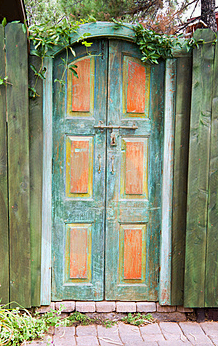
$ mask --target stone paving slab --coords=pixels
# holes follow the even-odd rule
[[[177,340],[164,340],[166,341],[162,341],[158,342],[158,346],[190,346],[193,345],[189,342],[188,341],[186,342],[181,341]]]
[[[98,325],[97,328],[97,332],[99,341],[101,346],[107,346],[112,344],[123,345],[119,336],[118,326],[116,325],[109,328],[103,327],[105,326]]]
[[[141,334],[144,341],[148,342],[148,341],[152,342],[153,341],[163,341],[165,340],[158,323],[151,323],[153,324],[149,324],[142,327],[140,327]]]
[[[205,346],[211,346],[213,345],[209,337],[206,335],[205,334],[201,327],[201,325],[196,322],[191,322],[193,323],[187,322],[180,322],[179,325],[183,331],[188,340],[190,341],[192,345]]]
[[[99,346],[99,343],[97,337],[89,335],[90,336],[80,336],[76,337],[76,342],[78,346]],[[64,345],[67,346],[69,345]]]
[[[201,328],[202,328],[206,335],[210,336],[214,336],[218,338],[218,322],[202,322],[204,323],[200,323]]]
[[[76,346],[75,335],[75,327],[59,327],[55,328],[55,334],[53,338],[53,344],[56,346],[67,346],[65,345],[72,346]]]
[[[186,342],[188,341],[186,337],[184,336],[183,332],[177,323],[171,322],[160,322],[159,326],[166,340],[172,340],[170,339],[177,340],[181,340],[182,342]]]
[[[97,334],[97,330],[96,325],[90,325],[86,326],[78,326],[76,329],[76,335],[79,336],[95,336],[96,338]]]
[[[215,346],[218,346],[218,337],[210,336],[210,338]]]
[[[99,325],[95,325],[72,327],[58,327],[53,330],[54,335],[46,335],[43,340],[38,340],[26,343],[25,345],[40,346],[111,346],[115,345],[120,346],[181,346],[218,346],[218,322],[206,322],[202,323],[190,322],[183,322],[179,323],[169,322],[163,322],[151,324],[140,327],[124,324],[123,322],[119,322],[118,324],[109,328]]]
[[[122,323],[119,323],[118,326],[119,330],[119,334],[121,339],[124,344],[124,345],[133,346],[137,345],[138,346],[144,346],[144,341],[141,335],[139,327]]]

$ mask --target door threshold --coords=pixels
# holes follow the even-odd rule
[[[94,312],[105,313],[115,312],[124,313],[133,313],[137,312],[144,313],[159,312],[166,313],[179,312],[183,313],[187,312],[188,313],[193,312],[193,308],[185,308],[182,306],[162,306],[157,302],[151,302],[139,301],[135,302],[131,301],[70,301],[68,300],[66,301],[51,302],[51,305],[47,306],[42,306],[37,309],[37,312],[42,313],[49,312],[47,311],[54,310],[69,313],[76,311],[83,313],[90,313]]]

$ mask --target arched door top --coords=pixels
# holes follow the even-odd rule
[[[83,36],[85,37],[87,33],[88,34],[87,38],[101,38],[105,37],[110,38],[114,38],[126,40],[130,41],[134,41],[135,35],[134,31],[132,28],[132,24],[125,24],[125,26],[116,27],[114,23],[106,22],[93,22],[95,23],[90,23],[84,24],[80,26],[77,33],[73,33],[71,36],[71,44],[78,42],[79,38]],[[60,46],[58,46],[53,49],[52,54],[56,55],[62,51],[64,47]]]

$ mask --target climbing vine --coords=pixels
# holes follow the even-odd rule
[[[71,46],[71,40],[72,34],[78,34],[79,25],[96,20],[91,16],[87,22],[83,20],[74,22],[64,17],[62,20],[57,23],[53,23],[49,21],[43,23],[31,25],[28,29],[25,24],[22,25],[23,31],[28,33],[28,37],[31,43],[31,54],[41,58],[41,64],[38,71],[32,64],[30,67],[33,71],[36,77],[35,85],[33,87],[29,87],[30,97],[34,98],[38,95],[36,90],[37,82],[39,79],[45,79],[44,57],[54,57],[54,48],[58,46],[66,50],[66,57],[61,59],[64,67],[63,73],[61,79],[56,79],[55,82],[59,82],[63,87],[65,83],[64,75],[68,66],[68,60],[70,55],[75,56],[75,52]],[[173,58],[173,52],[175,48],[186,48],[188,51],[194,47],[198,48],[200,44],[204,44],[203,40],[196,41],[195,38],[185,39],[180,35],[173,35],[159,34],[152,30],[145,29],[142,24],[132,25],[133,26],[128,25],[135,33],[135,41],[142,53],[142,61],[157,64],[159,59]],[[78,41],[82,42],[87,48],[91,46],[92,42],[87,42],[87,38],[91,35],[88,32],[78,38]],[[128,24],[114,20],[114,28],[117,29]],[[71,65],[70,69],[75,76],[78,77],[76,69],[77,69],[77,65]],[[8,83],[5,76],[3,79],[0,79],[0,84]],[[5,17],[2,22],[3,27],[7,24]],[[216,38],[213,43],[215,45]]]
[[[54,48],[58,46],[62,47],[66,52],[66,58],[61,58],[64,68],[63,73],[61,79],[57,79],[54,81],[59,83],[63,86],[65,83],[64,79],[64,75],[67,69],[69,56],[71,54],[75,56],[75,52],[71,46],[70,47],[72,34],[77,33],[80,25],[85,23],[86,21],[80,20],[82,21],[73,23],[65,18],[58,23],[52,23],[48,21],[44,23],[31,25],[28,29],[29,33],[28,37],[31,43],[31,54],[37,56],[41,58],[41,63],[39,71],[32,65],[29,66],[34,72],[36,77],[36,81],[34,86],[29,88],[30,93],[30,97],[34,98],[38,95],[36,89],[36,85],[39,78],[45,79],[45,70],[43,62],[45,57],[54,57]],[[86,47],[90,47],[90,42],[86,42],[86,38],[91,35],[88,32],[78,38],[78,41],[82,41],[82,42]],[[78,67],[75,65],[71,65],[70,69],[75,76],[78,77],[76,69]]]

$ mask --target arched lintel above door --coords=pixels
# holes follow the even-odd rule
[[[105,22],[92,22],[94,23],[89,23],[81,25],[78,29],[77,33],[73,33],[71,36],[71,45],[72,45],[78,42],[81,37],[85,37],[83,38],[86,39],[86,33],[87,35],[87,39],[98,38],[106,38],[121,39],[130,41],[134,42],[135,34],[133,29],[133,25],[128,23],[119,27],[117,27],[115,23]],[[52,54],[56,55],[60,53],[63,49],[64,48],[60,46],[56,46],[52,51]]]

